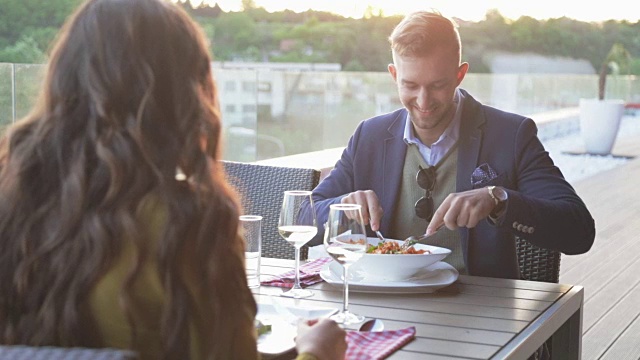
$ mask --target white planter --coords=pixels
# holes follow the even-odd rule
[[[593,154],[606,155],[610,154],[616,138],[619,129],[620,121],[624,112],[624,101],[617,99],[606,100],[590,99],[580,99],[580,128],[585,147],[585,152]]]

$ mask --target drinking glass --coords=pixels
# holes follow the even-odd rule
[[[352,204],[332,204],[330,208],[328,220],[325,231],[324,244],[327,253],[337,262],[342,265],[343,271],[343,310],[331,317],[335,322],[343,324],[351,324],[363,322],[364,317],[353,313],[348,310],[348,270],[351,265],[359,260],[365,253],[366,249],[367,239],[362,217],[360,205]]]
[[[285,191],[278,226],[279,234],[295,248],[295,279],[293,287],[280,295],[284,296],[298,298],[305,298],[313,295],[312,291],[302,288],[299,279],[300,249],[303,245],[310,241],[317,233],[317,228],[315,210],[313,206],[312,191],[292,190],[294,191]],[[309,210],[308,216],[301,216],[301,210],[305,207]]]
[[[260,269],[261,247],[261,242],[262,216],[252,215],[243,215],[239,217],[240,225],[245,242],[245,268],[247,276],[247,280],[249,288],[255,288],[260,286]]]

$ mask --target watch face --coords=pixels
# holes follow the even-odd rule
[[[507,200],[508,196],[508,195],[504,189],[497,187],[493,189],[493,192],[496,197],[499,201],[503,202]]]

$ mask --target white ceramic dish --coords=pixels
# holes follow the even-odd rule
[[[366,254],[355,264],[360,269],[373,276],[379,281],[398,281],[408,279],[412,277],[420,271],[443,259],[451,253],[450,249],[428,245],[420,244],[416,244],[412,246],[417,250],[429,250],[431,253],[419,254]],[[381,241],[376,238],[367,238],[369,245],[377,245]],[[391,239],[386,239],[387,242],[395,242],[400,244],[404,241]]]
[[[282,354],[294,348],[296,344],[294,340],[297,333],[297,326],[291,321],[286,320],[284,316],[280,313],[277,307],[270,303],[266,302],[259,302],[256,318],[265,324],[271,325],[271,332],[259,336],[258,341],[258,351],[264,355],[263,358],[267,358]],[[311,319],[327,317],[338,311],[338,309],[317,307],[313,308],[309,307],[291,307],[286,305],[282,305],[285,309],[280,311],[287,311],[295,317],[305,319]]]
[[[381,281],[369,273],[364,272],[358,267],[358,263],[353,264],[349,270],[349,290],[355,292],[378,293],[430,293],[454,283],[457,279],[459,274],[457,270],[449,264],[442,262],[437,262],[415,274],[414,276],[408,279],[396,281]],[[342,277],[342,267],[336,262],[326,263],[319,275],[329,284],[342,288],[343,284]]]

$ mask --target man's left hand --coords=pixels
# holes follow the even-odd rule
[[[496,204],[485,188],[480,188],[463,192],[450,194],[446,198],[435,212],[429,225],[426,231],[426,236],[436,232],[440,225],[444,224],[448,229],[453,230],[462,227],[473,228],[483,219],[489,216]]]

